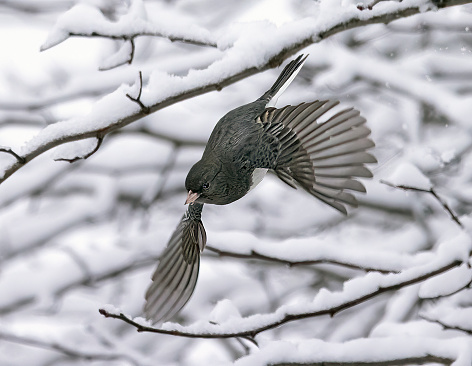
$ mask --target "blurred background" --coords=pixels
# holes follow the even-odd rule
[[[344,107],[356,106],[367,120],[377,146],[373,151],[380,163],[372,167],[375,177],[364,182],[369,193],[358,196],[360,207],[345,217],[299,190],[293,190],[271,175],[245,198],[228,206],[206,206],[202,215],[208,236],[208,248],[203,254],[199,280],[194,296],[174,321],[186,324],[199,320],[212,320],[214,306],[220,301],[243,316],[272,312],[282,305],[310,302],[321,288],[338,292],[347,280],[366,275],[367,271],[397,272],[413,264],[416,254],[434,252],[439,243],[454,236],[460,228],[435,198],[428,194],[402,191],[381,183],[406,166],[430,181],[435,190],[458,216],[469,214],[472,206],[471,171],[472,41],[472,6],[465,5],[397,20],[387,25],[375,24],[341,32],[302,51],[311,55],[293,84],[278,101],[278,107],[318,99],[339,99]],[[123,322],[103,318],[97,310],[105,304],[113,304],[132,316],[140,316],[151,274],[161,253],[185,209],[185,175],[199,157],[216,122],[229,110],[258,98],[276,80],[280,67],[253,76],[222,89],[172,105],[106,136],[100,149],[88,159],[71,163],[56,161],[59,152],[47,151],[0,185],[0,365],[203,365],[229,364],[255,350],[251,343],[235,339],[203,340],[139,333]],[[177,75],[205,68],[224,56],[224,50],[175,42],[156,37],[137,37],[133,64],[102,71],[98,70],[120,47],[123,41],[99,38],[72,38],[44,52],[39,51],[59,16],[80,2],[98,8],[108,20],[115,21],[128,12],[129,3],[115,0],[0,0],[0,144],[17,151],[45,126],[86,113],[95,102],[123,84],[134,84],[140,70],[145,85],[153,69]],[[262,333],[265,340],[283,339],[294,340],[315,338],[333,342],[390,334],[436,335],[441,338],[468,334],[446,329],[421,317],[422,312],[442,307],[467,308],[471,305],[470,271],[462,271],[449,293],[420,294],[420,284],[386,294],[334,316],[302,320]],[[144,5],[149,20],[158,22],[160,18],[199,25],[221,35],[230,24],[270,21],[278,26],[315,17],[321,2],[304,0],[250,1],[145,0]],[[0,153],[0,170],[15,160],[11,155]],[[254,258],[250,250],[272,256],[272,260]],[[336,1],[336,7],[350,6],[352,1]],[[311,260],[323,263],[296,264]]]

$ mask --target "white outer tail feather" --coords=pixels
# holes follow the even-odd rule
[[[305,58],[298,68],[296,69],[290,77],[282,86],[278,91],[271,99],[268,103],[266,107],[274,107],[276,104],[278,99],[293,81],[298,74],[301,69],[306,61],[307,57],[305,57]]]

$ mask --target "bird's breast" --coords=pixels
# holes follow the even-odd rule
[[[257,168],[253,171],[252,176],[252,182],[249,191],[250,191],[254,188],[262,181],[266,174],[268,170],[269,169],[263,168]]]

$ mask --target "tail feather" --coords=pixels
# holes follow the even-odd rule
[[[287,88],[295,78],[305,62],[308,55],[304,56],[303,53],[289,63],[288,63],[281,73],[278,78],[269,90],[260,97],[259,100],[264,100],[270,105],[275,105],[278,98]]]
[[[354,178],[361,177],[372,177],[372,172],[363,164],[376,163],[375,156],[365,151],[375,146],[373,142],[369,137],[371,130],[365,126],[366,121],[357,110],[351,108],[343,110],[335,114],[325,122],[318,124],[318,119],[340,102],[334,101],[315,101],[311,103],[303,103],[297,106],[287,106],[281,109],[269,108],[255,121],[264,125],[264,131],[278,138],[279,146],[276,159],[271,167],[281,179],[292,187],[300,186],[311,194],[340,211],[346,213],[345,205],[358,206],[355,196],[345,190],[365,192],[363,184]]]

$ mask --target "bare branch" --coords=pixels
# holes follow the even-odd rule
[[[84,156],[77,156],[71,159],[66,158],[62,158],[54,159],[56,161],[65,161],[71,163],[75,162],[79,160],[84,160],[88,158],[98,151],[103,141],[103,137],[97,137],[97,142],[95,148]]]
[[[421,282],[445,272],[462,264],[462,261],[456,260],[440,267],[425,274],[401,281],[389,286],[380,287],[376,290],[364,295],[353,297],[352,299],[335,306],[324,309],[301,313],[293,313],[287,312],[282,317],[277,320],[238,331],[227,331],[216,328],[212,332],[208,331],[196,332],[181,330],[172,330],[152,327],[143,325],[136,322],[122,313],[118,314],[114,314],[110,313],[104,309],[98,309],[103,316],[121,320],[135,327],[138,332],[147,332],[171,335],[192,338],[227,338],[251,336],[252,337],[264,331],[276,328],[286,323],[298,320],[328,315],[332,317],[342,311],[363,303],[384,293],[395,290]],[[393,273],[388,276],[395,276]]]
[[[138,37],[147,36],[165,38],[173,42],[178,42],[190,44],[200,46],[215,47],[216,49],[217,45],[215,42],[204,42],[200,40],[186,37],[182,37],[169,35],[165,35],[160,32],[154,31],[155,32],[148,31],[140,32],[124,35],[109,34],[97,31],[90,32],[68,32],[69,37],[91,37],[107,38],[115,40],[121,40],[130,41],[134,43],[134,39]]]
[[[19,155],[10,148],[6,147],[0,147],[0,152],[4,152],[9,154],[15,157],[17,160],[19,164],[25,164],[26,162],[24,158]]]
[[[391,271],[380,268],[360,266],[352,263],[348,263],[334,260],[330,259],[308,260],[300,261],[292,261],[285,259],[279,258],[274,256],[270,256],[260,253],[255,250],[251,250],[250,254],[231,252],[223,250],[207,245],[206,249],[216,254],[220,257],[228,257],[244,259],[253,259],[266,261],[291,266],[309,265],[320,264],[330,264],[337,265],[353,269],[361,270],[367,272],[378,272],[386,274],[389,273],[400,273],[397,271]]]
[[[462,228],[463,228],[463,224],[461,223],[459,219],[454,213],[452,210],[443,199],[439,197],[439,196],[436,192],[432,186],[429,190],[405,185],[396,185],[387,181],[383,180],[380,180],[380,182],[393,188],[401,189],[407,191],[411,191],[427,193],[431,194],[443,207],[448,213],[455,222]]]
[[[364,9],[372,10],[375,5],[381,2],[386,1],[393,1],[391,0],[373,0],[367,5],[359,5],[356,7],[360,10],[366,10]],[[396,1],[400,2],[403,0],[397,0]]]
[[[148,114],[152,113],[151,112],[150,108],[144,105],[140,99],[141,97],[143,85],[142,71],[139,71],[139,89],[138,96],[135,98],[131,96],[128,94],[126,94],[126,97],[130,99],[132,101],[136,103],[140,106],[142,112],[147,115]]]

